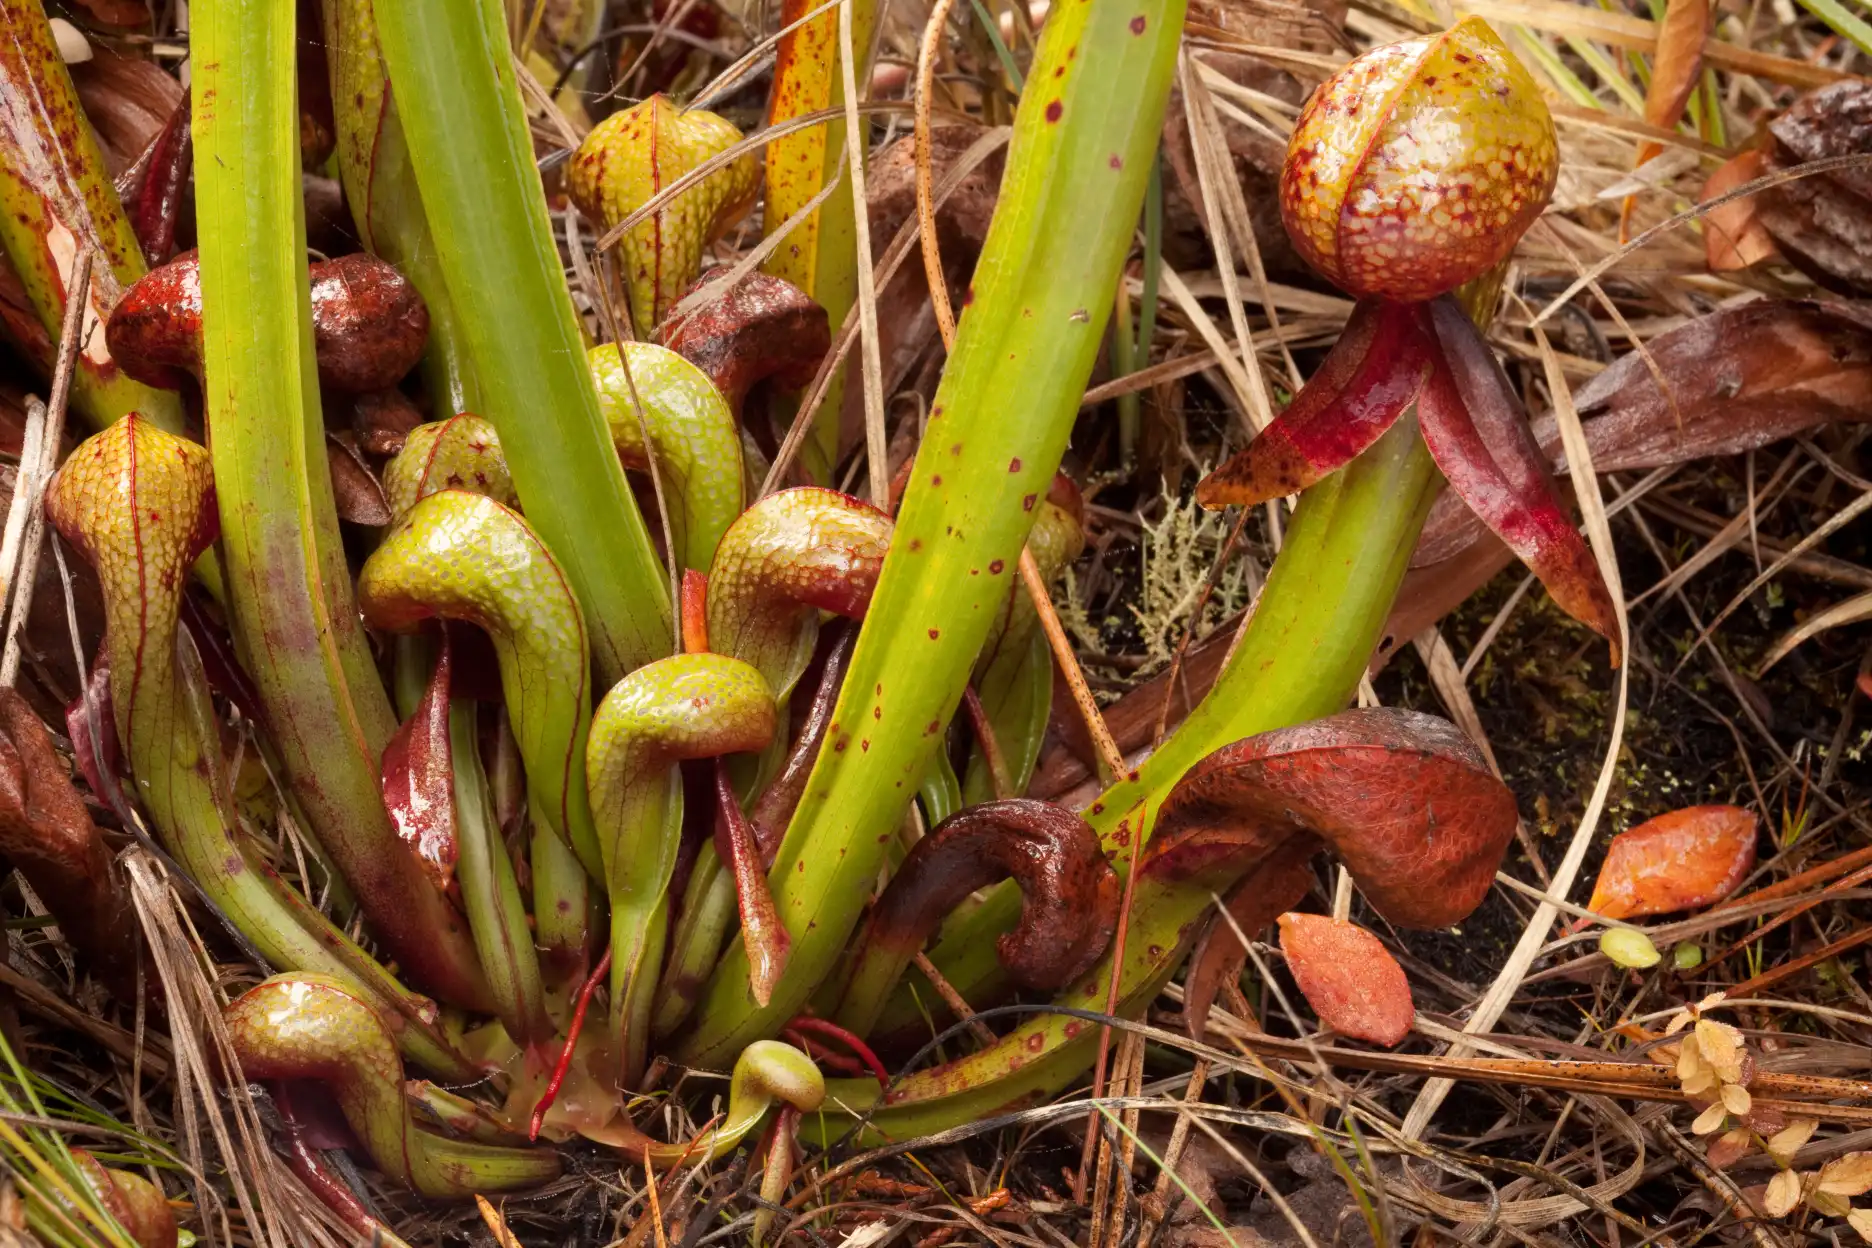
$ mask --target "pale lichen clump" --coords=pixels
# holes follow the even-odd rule
[[[1109,693],[1113,700],[1126,688],[1154,675],[1168,667],[1186,630],[1194,642],[1205,638],[1247,604],[1254,591],[1250,561],[1235,558],[1223,569],[1205,602],[1202,591],[1233,523],[1229,517],[1205,510],[1193,500],[1165,491],[1158,520],[1142,522],[1139,538],[1139,589],[1135,600],[1125,604],[1131,618],[1107,615],[1096,619],[1083,603],[1074,569],[1068,566],[1059,608],[1062,620],[1082,651],[1095,656],[1120,648],[1134,655],[1141,648],[1141,663],[1120,670],[1088,656],[1087,665],[1120,686]],[[1118,638],[1135,639],[1120,647]]]

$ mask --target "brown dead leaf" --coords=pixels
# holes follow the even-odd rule
[[[1240,1226],[1219,1229],[1212,1226],[1191,1224],[1173,1229],[1163,1240],[1167,1248],[1287,1248],[1286,1242],[1268,1239],[1256,1227]]]
[[[69,67],[82,106],[100,142],[108,172],[114,178],[136,160],[164,126],[184,93],[177,79],[164,71],[153,61],[122,54],[101,43],[94,45],[97,54],[89,61]]]
[[[1658,129],[1674,129],[1681,119],[1686,105],[1701,76],[1704,43],[1709,31],[1711,8],[1708,0],[1669,0],[1664,18],[1658,29],[1657,48],[1645,101],[1645,121]],[[1646,143],[1637,163],[1644,163],[1661,148],[1656,143]]]
[[[50,377],[55,360],[55,349],[16,270],[4,256],[0,254],[0,341],[15,348],[42,377]],[[24,424],[23,397],[20,403],[9,404],[10,426],[8,453],[17,455]]]
[[[152,18],[147,0],[76,0],[95,21],[105,25],[121,27],[147,26]]]
[[[1706,1150],[1706,1159],[1714,1169],[1723,1170],[1746,1155],[1752,1147],[1752,1136],[1746,1128],[1736,1128],[1711,1141]]]
[[[1574,398],[1598,472],[1641,470],[1751,450],[1824,422],[1872,420],[1872,322],[1848,305],[1801,300],[1760,300],[1701,317],[1650,342],[1646,347],[1664,382],[1663,389],[1642,356],[1627,354],[1579,389]],[[1536,437],[1555,454],[1556,471],[1563,467],[1555,418],[1548,414],[1534,423]]]
[[[1790,261],[1823,286],[1846,293],[1872,293],[1872,174],[1865,167],[1855,166],[1785,182],[1762,193],[1759,219]],[[1824,158],[1872,153],[1872,85],[1854,78],[1806,95],[1766,127],[1771,141],[1765,153],[1764,171],[1772,172]]]
[[[64,937],[77,950],[85,966],[125,1002],[135,1001],[137,957],[142,944],[129,892],[66,769],[53,750],[49,734],[36,713],[13,688],[0,688],[0,851],[23,874],[55,918]]]
[[[349,399],[333,396],[326,399],[328,408],[350,406],[348,421],[359,449],[364,454],[385,457],[393,456],[401,450],[410,432],[424,422],[424,416],[411,400],[398,389],[365,392]]]
[[[327,447],[331,478],[338,516],[347,522],[364,526],[379,527],[389,524],[393,516],[381,485],[355,447],[349,436],[341,436],[327,432]]]
[[[1762,195],[1751,195],[1710,209],[1703,217],[1706,262],[1711,272],[1720,273],[1744,269],[1772,258],[1778,254],[1773,237],[1759,220]],[[1761,176],[1765,166],[1764,152],[1751,147],[1720,166],[1704,185],[1702,199],[1707,203]]]
[[[1765,299],[1719,310],[1657,337],[1646,345],[1651,362],[1634,352],[1626,354],[1575,392],[1574,400],[1597,472],[1639,471],[1755,449],[1819,424],[1872,420],[1872,321],[1849,305],[1805,300]],[[1446,493],[1434,506],[1412,564],[1421,568],[1450,558],[1481,540],[1485,530],[1461,502]],[[1549,413],[1533,420],[1533,433],[1561,476],[1565,465],[1556,418]]]

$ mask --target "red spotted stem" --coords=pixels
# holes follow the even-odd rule
[[[823,749],[770,876],[777,907],[795,942],[789,968],[767,1006],[749,1008],[745,961],[732,950],[714,975],[697,1018],[676,1052],[682,1059],[720,1067],[749,1042],[784,1026],[835,969],[853,932],[883,853],[929,767],[1016,571],[1015,566],[1062,454],[1100,343],[1160,130],[1184,12],[1178,0],[1126,5],[1097,0],[1055,9],[1045,29],[1018,115],[998,209],[975,274],[973,294],[938,390],[885,564]]]
[[[327,469],[304,249],[292,13],[258,0],[213,0],[192,10],[197,76],[194,85],[204,385],[233,635],[259,690],[266,728],[316,837],[350,884],[379,939],[419,983],[451,1001],[482,1008],[490,1001],[466,926],[396,838],[380,796],[378,756],[396,724],[357,612]]]
[[[1179,964],[1211,895],[1256,866],[1276,842],[1229,844],[1229,835],[1255,835],[1256,819],[1210,792],[1237,764],[1230,751],[1268,749],[1289,739],[1273,728],[1332,713],[1347,701],[1376,644],[1438,478],[1416,429],[1422,400],[1352,462],[1306,491],[1247,632],[1216,690],[1144,765],[1108,788],[1086,813],[1114,854],[1152,836],[1134,880],[1133,935],[1122,952],[1060,1000],[1090,1008],[1115,1000],[1119,1013],[1142,1008]],[[1368,135],[1351,161],[1318,163],[1315,147],[1346,136],[1300,127],[1288,174],[1301,177],[1300,219],[1289,227],[1332,253],[1331,275],[1357,292],[1429,299],[1444,288],[1406,289],[1429,274],[1474,278],[1465,306],[1471,319],[1485,319],[1494,299],[1485,271],[1510,249],[1525,217],[1525,193],[1542,199],[1551,183],[1551,121],[1526,76],[1487,27],[1472,18],[1450,33],[1376,52],[1316,93],[1312,112],[1342,107]],[[1055,1017],[1030,1020],[988,1049],[903,1081],[870,1119],[871,1131],[894,1139],[939,1129],[1026,1095],[1056,1092],[1081,1071],[1093,1052],[1078,1021]],[[1425,149],[1415,136],[1428,132],[1453,142],[1505,139],[1523,151],[1510,163],[1527,184],[1474,180],[1482,208],[1495,209],[1508,235],[1475,238],[1429,229],[1400,260],[1384,245],[1369,249],[1371,222],[1341,218],[1333,196],[1350,196],[1365,211],[1361,177],[1468,167],[1472,152]],[[1403,906],[1439,897],[1475,899],[1486,888],[1494,859],[1479,852],[1445,887],[1423,877],[1366,887],[1376,904],[1387,890]],[[1009,901],[995,897],[956,927],[955,947],[966,951],[1010,921]],[[1372,195],[1396,191],[1407,216],[1444,185],[1433,178],[1379,178]],[[1416,823],[1392,831],[1425,838],[1443,818],[1434,802],[1405,804]],[[1449,361],[1447,345],[1429,374],[1460,381],[1475,371]],[[1449,123],[1429,132],[1402,122],[1420,115]],[[1512,801],[1488,841],[1513,829]],[[1289,828],[1290,794],[1269,826]],[[1353,112],[1349,101],[1360,93],[1383,106]],[[1366,855],[1351,866],[1367,873],[1387,860]],[[1455,81],[1441,72],[1446,60],[1462,68]],[[1214,752],[1254,731],[1264,735]],[[1500,471],[1501,444],[1488,449]],[[954,978],[958,957],[942,968]],[[1426,911],[1416,921],[1444,922]]]

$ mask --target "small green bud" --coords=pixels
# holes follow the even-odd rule
[[[1633,928],[1608,928],[1600,937],[1599,948],[1615,965],[1629,969],[1642,969],[1654,966],[1661,960],[1661,953],[1645,933]]]

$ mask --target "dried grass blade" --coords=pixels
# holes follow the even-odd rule
[[[1566,452],[1569,471],[1582,511],[1589,540],[1610,594],[1619,625],[1621,651],[1630,643],[1623,592],[1605,508],[1587,443],[1558,358],[1537,323],[1534,330]],[[1549,889],[1563,899],[1573,886],[1606,802],[1622,745],[1628,702],[1631,663],[1620,665],[1609,743],[1594,788]],[[1550,901],[1540,903],[1512,952],[1464,1027],[1466,1034],[1490,1030],[1503,1014],[1547,939],[1559,911]],[[1406,1118],[1402,1132],[1409,1139],[1419,1138],[1454,1084],[1447,1078],[1436,1078],[1421,1089]],[[1447,1055],[1451,1060],[1462,1055],[1460,1047]]]
[[[859,314],[861,363],[870,490],[873,503],[888,508],[890,471],[884,413],[873,260],[865,185],[864,161],[867,133],[858,125],[859,92],[856,84],[853,5],[848,1],[839,5],[840,68],[843,81],[843,106],[846,169],[850,186],[856,254],[857,309]]]

